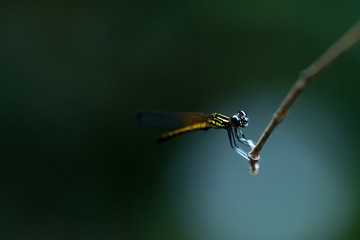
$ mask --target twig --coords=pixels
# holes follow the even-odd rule
[[[258,167],[258,161],[260,158],[260,152],[265,143],[271,134],[278,124],[282,122],[286,116],[290,108],[296,99],[300,94],[314,79],[318,74],[333,62],[341,55],[350,48],[354,45],[360,40],[360,21],[347,32],[336,42],[330,47],[314,62],[307,68],[301,72],[297,80],[275,113],[274,113],[272,118],[266,129],[264,131],[259,140],[253,149],[248,153],[249,161],[251,165],[250,170],[251,173],[256,174]]]

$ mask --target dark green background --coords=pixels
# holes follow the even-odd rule
[[[168,155],[179,141],[158,147],[152,141],[161,131],[140,127],[135,122],[132,115],[138,110],[147,110],[219,112],[223,109],[214,109],[216,102],[231,94],[239,102],[231,102],[229,108],[237,111],[240,103],[247,101],[246,94],[263,100],[258,88],[266,89],[280,103],[300,71],[307,66],[359,19],[359,1],[278,1],[125,1],[21,2],[1,3],[0,16],[0,239],[197,239],[181,225],[172,210],[163,205],[161,183],[169,165]],[[356,46],[328,69],[309,87],[299,100],[312,99],[326,102],[338,124],[346,127],[351,134],[345,138],[357,147],[360,142],[358,138],[359,127],[360,47]],[[356,154],[349,159],[338,159],[350,165],[351,182],[356,185],[359,181],[358,172],[359,149],[355,149]],[[359,234],[360,200],[356,216],[344,237],[355,239]],[[276,107],[261,109],[265,114],[262,127],[253,131],[252,139],[257,140]],[[295,124],[305,124],[300,118]],[[335,135],[332,147],[338,142]],[[359,199],[359,192],[353,198]]]

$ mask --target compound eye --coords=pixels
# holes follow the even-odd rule
[[[236,115],[235,114],[232,118],[234,122],[239,123],[240,123],[241,119]]]
[[[236,126],[240,126],[241,122],[241,120],[237,115],[233,115],[231,118],[231,122]]]
[[[244,117],[247,116],[246,112],[244,111],[239,111],[238,114],[240,117]]]
[[[246,116],[243,120],[242,126],[245,127],[248,125],[248,119]]]

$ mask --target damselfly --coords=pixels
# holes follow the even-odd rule
[[[181,127],[176,130],[165,133],[160,136],[156,141],[160,142],[181,134],[184,133],[196,130],[208,130],[209,128],[226,129],[229,137],[231,147],[239,154],[246,159],[249,160],[247,154],[243,149],[239,147],[237,141],[253,149],[254,143],[246,138],[241,129],[247,126],[249,120],[246,113],[244,111],[240,111],[235,115],[229,117],[225,115],[217,113],[208,114],[198,113],[177,113],[155,112],[138,112],[136,116],[138,120],[141,124],[156,127],[154,126],[167,127]]]

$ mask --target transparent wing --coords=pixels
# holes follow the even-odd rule
[[[194,113],[190,112],[186,113],[179,113],[159,112],[136,112],[136,120],[143,125],[147,126],[156,127],[166,127],[170,128],[181,127],[198,123],[208,121],[211,116],[212,115],[200,113]]]

